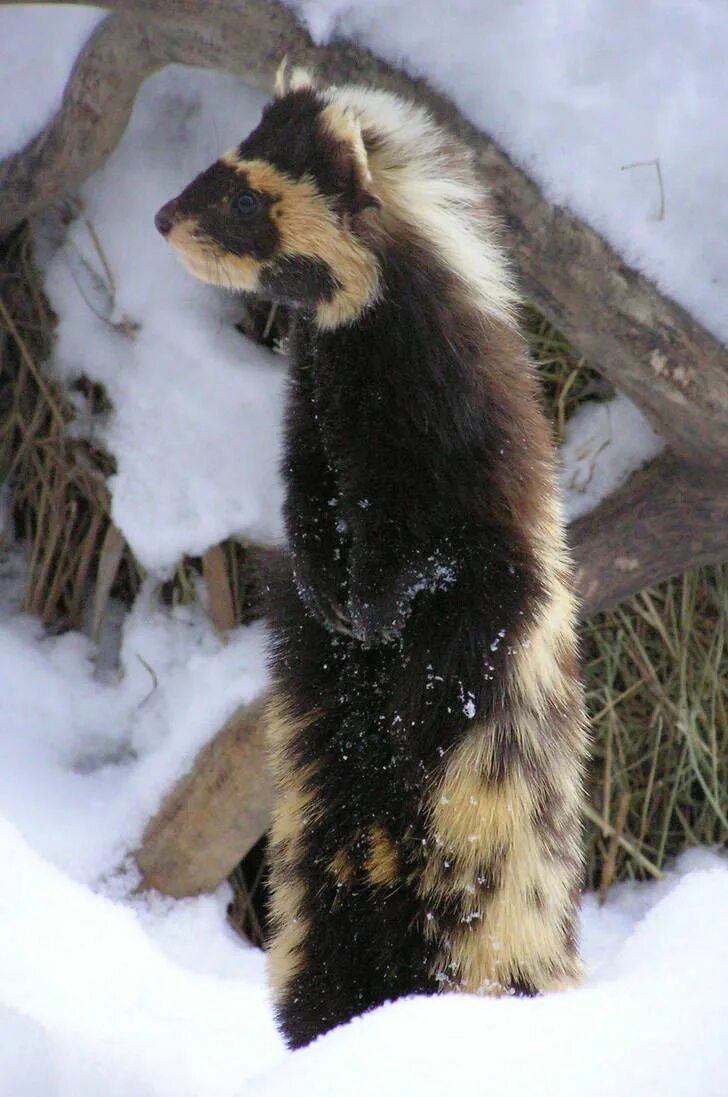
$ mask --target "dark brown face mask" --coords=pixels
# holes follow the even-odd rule
[[[265,109],[260,124],[239,146],[227,152],[156,213],[155,225],[194,276],[226,288],[251,293],[314,313],[322,327],[331,327],[356,315],[376,293],[379,265],[362,232],[362,219],[381,205],[368,188],[370,182],[362,134],[349,115],[315,89],[308,87],[286,92]]]

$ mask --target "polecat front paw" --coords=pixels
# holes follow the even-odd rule
[[[384,643],[390,643],[398,639],[405,624],[406,614],[404,606],[392,597],[383,596],[369,600],[350,598],[347,605],[348,614],[351,624],[351,635],[368,648]]]

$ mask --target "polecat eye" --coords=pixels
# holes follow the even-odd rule
[[[249,217],[254,214],[258,210],[260,203],[259,197],[253,190],[244,190],[235,196],[232,200],[232,205],[236,213],[244,217]]]

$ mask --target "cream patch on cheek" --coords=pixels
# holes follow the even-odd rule
[[[219,252],[213,243],[206,245],[194,237],[194,221],[185,221],[177,223],[168,234],[167,239],[188,271],[199,280],[226,288],[250,292],[254,291],[258,288],[260,262],[248,256],[236,256],[229,253]]]

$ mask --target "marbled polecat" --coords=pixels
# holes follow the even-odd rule
[[[293,1047],[384,1001],[414,992],[457,991],[528,994],[569,986],[579,977],[575,924],[581,872],[580,825],[586,734],[575,640],[575,610],[554,473],[554,454],[534,375],[514,317],[518,302],[469,153],[417,106],[384,92],[355,86],[317,87],[308,74],[294,69],[250,136],[195,179],[157,214],[156,224],[196,277],[285,304],[292,310],[291,371],[283,465],[288,562],[270,586],[271,656],[276,698],[270,713],[270,745],[277,792],[271,842],[273,924],[269,967],[280,1025]]]

